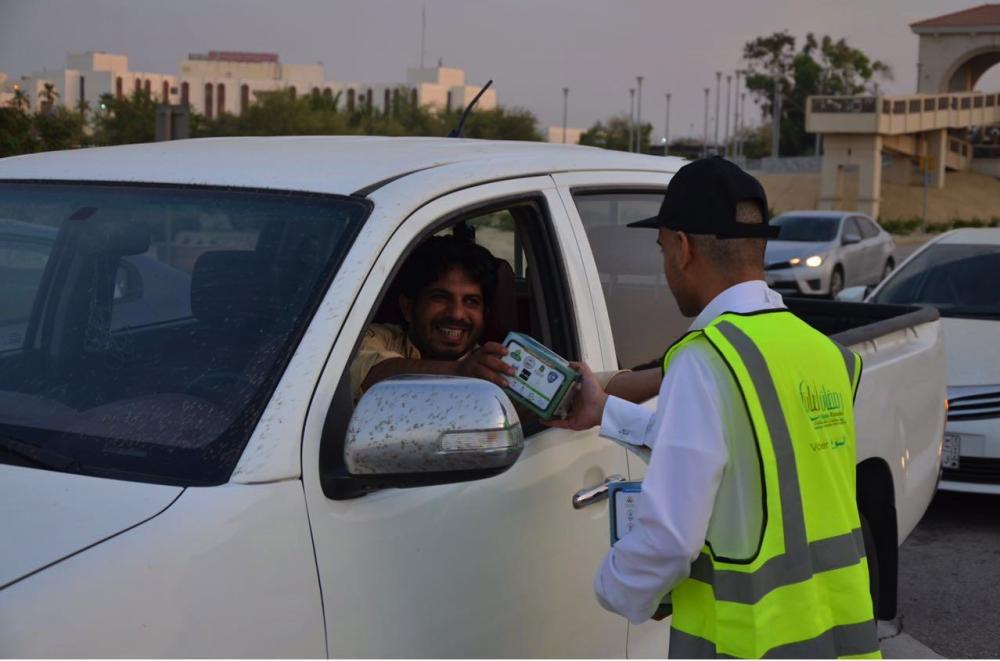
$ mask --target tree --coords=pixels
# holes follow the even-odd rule
[[[588,130],[581,135],[579,144],[623,151],[630,151],[631,120],[627,114],[621,114],[609,118],[606,124],[602,122],[597,122]],[[640,128],[640,151],[648,154],[650,137],[652,130],[652,125],[648,123],[643,123]]]
[[[33,118],[33,125],[38,138],[38,151],[44,151],[61,150],[78,148],[84,145],[85,141],[84,127],[85,123],[84,118],[78,113],[63,107],[58,107],[52,110],[35,114]]]
[[[156,103],[148,92],[137,88],[130,97],[118,98],[111,94],[103,94],[100,99],[100,110],[94,118],[95,129],[94,142],[99,145],[113,145],[152,142],[155,136]]]
[[[39,144],[37,135],[33,129],[31,115],[24,111],[22,107],[11,102],[9,107],[0,108],[0,157],[14,156],[38,151]]]
[[[781,118],[780,122],[781,154],[786,155],[798,155],[809,152],[812,146],[812,138],[805,133],[805,120],[807,97],[811,95],[856,95],[866,92],[878,80],[892,80],[892,71],[888,65],[880,61],[871,59],[863,52],[848,45],[843,38],[835,41],[828,35],[818,40],[812,33],[808,33],[801,49],[796,51],[796,38],[785,31],[754,39],[744,45],[744,59],[747,63],[746,87],[758,100],[766,117],[773,118],[773,98],[776,84],[781,98]]]
[[[28,94],[18,86],[15,86],[15,89],[13,97],[10,102],[10,105],[17,110],[26,111],[30,109],[30,98]]]
[[[54,90],[54,84],[50,82],[46,82],[43,86],[43,90],[39,95],[41,106],[41,110],[42,114],[48,114],[54,111],[56,101],[60,95]]]

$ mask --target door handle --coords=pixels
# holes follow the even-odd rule
[[[574,509],[581,509],[590,505],[606,500],[608,497],[608,488],[611,483],[625,480],[620,474],[613,474],[608,476],[601,484],[582,489],[574,494],[572,498],[572,505]]]

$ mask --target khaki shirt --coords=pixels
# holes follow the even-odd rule
[[[389,324],[372,324],[366,332],[356,356],[350,368],[352,398],[356,402],[363,393],[361,386],[371,369],[376,365],[386,360],[395,358],[420,359],[421,355],[419,350],[409,339],[404,329],[397,325]]]
[[[371,324],[366,332],[356,356],[350,367],[352,401],[357,402],[363,394],[361,386],[372,368],[383,361],[395,358],[420,359],[421,355],[419,350],[410,340],[405,330],[396,324]],[[611,379],[620,374],[631,370],[619,370],[615,371],[599,372],[595,375],[602,389],[606,388]]]

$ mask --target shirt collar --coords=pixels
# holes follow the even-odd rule
[[[763,310],[785,308],[781,295],[769,288],[763,280],[754,280],[739,283],[728,288],[717,295],[697,316],[691,324],[690,331],[701,330],[717,317],[726,312],[747,313]]]

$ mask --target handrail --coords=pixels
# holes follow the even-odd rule
[[[815,95],[809,97],[809,107],[811,114],[877,114],[900,115],[950,110],[968,110],[1000,107],[1000,93],[968,92],[959,93],[906,95],[900,96],[869,96]]]

